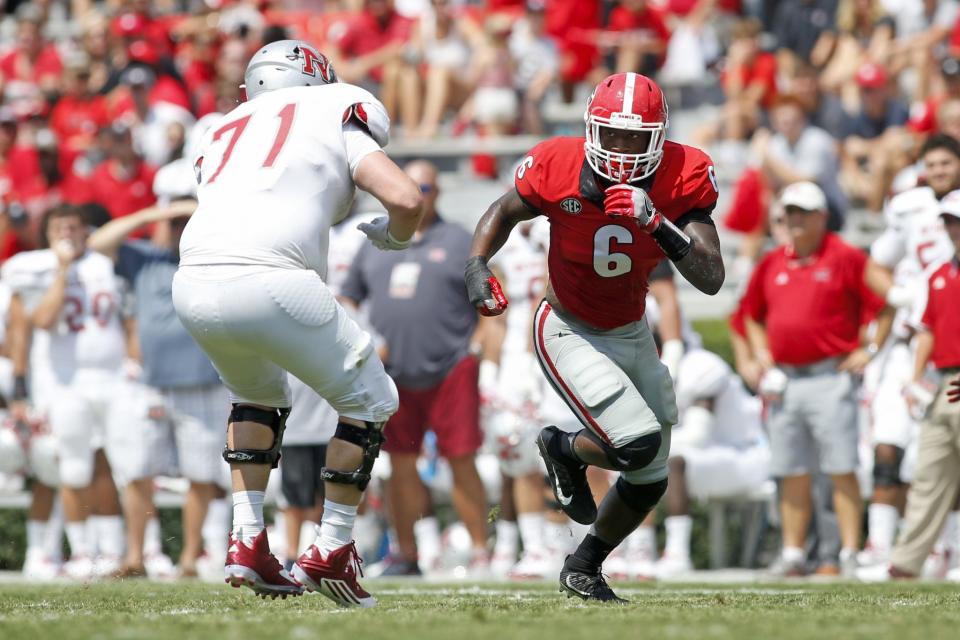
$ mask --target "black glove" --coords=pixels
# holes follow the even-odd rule
[[[499,282],[487,266],[486,259],[481,256],[474,256],[467,261],[465,269],[465,281],[468,297],[470,301],[481,315],[488,316],[500,315],[508,306],[508,301]]]

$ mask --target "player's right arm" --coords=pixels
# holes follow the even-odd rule
[[[480,219],[474,233],[470,256],[465,267],[465,281],[469,299],[482,315],[500,315],[505,310],[508,303],[500,284],[487,265],[488,260],[500,250],[508,238],[512,230],[517,223],[535,218],[539,214],[531,209],[516,190],[511,190],[494,202]]]
[[[187,199],[174,202],[167,206],[151,206],[129,215],[115,219],[103,225],[89,236],[87,243],[89,249],[105,255],[115,261],[117,260],[119,248],[127,237],[139,228],[152,223],[184,216],[190,216],[197,207],[196,201]]]
[[[68,278],[68,273],[70,265],[78,256],[70,242],[56,242],[51,248],[57,259],[53,280],[30,315],[30,322],[34,327],[48,331],[54,327],[59,317],[65,302]]]

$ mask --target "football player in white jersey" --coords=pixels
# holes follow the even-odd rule
[[[45,406],[58,447],[61,496],[72,557],[64,570],[73,577],[84,578],[117,570],[123,548],[123,527],[115,488],[104,450],[106,433],[111,421],[124,420],[113,403],[126,350],[125,329],[120,315],[121,289],[110,260],[86,249],[87,226],[79,210],[67,207],[51,210],[45,221],[46,235],[51,248],[18,254],[3,264],[3,280],[14,290],[14,305],[21,305],[34,329],[33,368],[34,395],[40,406]],[[93,562],[99,551],[98,566]]]
[[[917,292],[926,290],[925,269],[951,258],[952,247],[940,217],[940,199],[960,186],[960,143],[948,136],[934,135],[924,144],[921,153],[926,184],[904,192],[889,200],[885,210],[887,228],[871,247],[867,270],[867,278],[892,277],[895,284],[887,295],[888,303],[899,308],[889,337],[864,374],[870,400],[869,411],[874,452],[872,501],[868,509],[868,539],[866,548],[859,558],[861,564],[886,563],[905,501],[909,469],[903,469],[904,455],[915,434],[916,422],[911,416],[903,393],[913,375],[912,329],[909,320],[920,301],[915,299]]]
[[[681,418],[672,436],[669,464],[671,481],[666,494],[667,517],[665,523],[667,538],[663,556],[652,566],[633,558],[632,575],[639,578],[670,578],[692,571],[690,544],[692,525],[689,506],[691,498],[729,497],[746,493],[762,486],[769,476],[769,447],[763,432],[760,400],[749,393],[741,380],[719,356],[698,346],[687,345],[678,366],[674,384]],[[648,302],[646,316],[656,336],[658,317],[657,305]],[[652,513],[643,524],[646,539],[654,539]]]
[[[226,564],[227,583],[249,586],[261,596],[300,595],[304,589],[317,590],[343,606],[373,606],[376,600],[357,583],[360,560],[351,536],[358,506],[380,448],[382,426],[398,407],[398,393],[376,353],[370,336],[349,317],[325,284],[329,228],[349,212],[356,186],[375,195],[389,215],[359,226],[377,248],[388,250],[406,249],[420,221],[422,200],[418,186],[380,150],[389,138],[389,120],[381,103],[364,89],[339,82],[326,57],[304,42],[286,40],[264,45],[254,54],[244,75],[248,100],[229,113],[205,137],[197,163],[199,205],[181,237],[180,268],[174,280],[173,299],[179,318],[213,363],[230,392],[232,405],[224,456],[232,468],[234,523]],[[261,510],[270,469],[277,465],[285,421],[292,407],[287,372],[304,381],[334,407],[340,417],[326,457],[324,511],[318,538],[287,574],[270,551]]]
[[[544,543],[545,511],[544,479],[545,471],[535,446],[545,382],[533,354],[530,327],[535,306],[542,297],[546,272],[546,251],[533,228],[534,222],[518,224],[519,233],[512,235],[492,264],[503,279],[506,294],[512,302],[505,317],[505,332],[499,350],[499,364],[490,359],[481,361],[480,379],[484,426],[489,445],[499,460],[501,472],[504,477],[505,504],[513,504],[516,515],[514,523],[503,517],[497,522],[496,543],[491,565],[495,573],[507,573],[513,579],[544,578],[558,569],[563,560],[551,561]],[[516,557],[518,537],[523,544],[523,552],[518,562]]]

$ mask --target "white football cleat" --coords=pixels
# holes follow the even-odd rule
[[[534,580],[545,579],[554,575],[562,568],[562,561],[551,560],[550,556],[538,551],[529,551],[523,553],[520,559],[509,571],[508,576],[511,580]]]
[[[884,582],[890,581],[891,577],[889,569],[889,563],[881,563],[867,566],[862,566],[856,570],[856,577],[859,581],[871,583]]]
[[[888,564],[890,557],[890,549],[883,549],[874,546],[868,542],[863,551],[857,554],[857,560],[860,567],[864,567],[873,566],[879,564]]]
[[[689,555],[681,556],[673,556],[665,552],[660,560],[656,563],[655,572],[657,579],[666,580],[674,579],[692,572],[693,568],[692,562]]]
[[[98,578],[102,578],[111,577],[119,571],[123,565],[123,560],[121,557],[112,555],[99,555],[93,560],[94,568],[94,575]]]
[[[628,580],[630,577],[630,565],[626,558],[622,552],[614,551],[606,560],[603,564],[602,570],[608,577],[614,580]]]
[[[166,580],[175,578],[177,575],[177,569],[170,557],[162,553],[147,554],[144,558],[144,567],[149,578],[155,580]]]
[[[632,554],[632,556],[629,560],[629,574],[633,579],[641,581],[648,581],[655,580],[657,576],[656,569],[657,561],[655,556],[645,551],[639,551]]]
[[[62,570],[64,576],[72,580],[83,581],[88,581],[95,577],[95,568],[94,561],[88,556],[81,555],[72,557],[63,565]]]
[[[513,568],[516,564],[516,554],[495,553],[490,560],[489,569],[491,574],[496,577],[500,577],[509,576]]]
[[[29,581],[35,581],[42,582],[51,581],[57,578],[61,571],[61,566],[45,555],[42,549],[28,549],[22,571],[24,578]]]
[[[949,550],[933,550],[926,559],[921,570],[921,577],[926,579],[941,580],[945,578],[950,568],[950,557],[951,555]]]

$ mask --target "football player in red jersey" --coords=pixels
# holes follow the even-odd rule
[[[478,223],[465,275],[469,297],[483,315],[498,315],[508,302],[486,261],[502,247],[515,224],[544,214],[550,221],[549,284],[534,321],[534,344],[544,374],[585,426],[577,433],[565,433],[550,425],[536,439],[560,505],[573,520],[593,525],[575,553],[567,558],[560,575],[561,589],[585,599],[621,602],[600,575],[603,561],[647,515],[665,492],[671,426],[677,422],[677,408],[670,375],[659,359],[651,333],[643,318],[649,273],[665,255],[694,286],[712,296],[722,287],[724,271],[716,228],[710,216],[718,197],[712,162],[701,150],[664,140],[669,116],[662,92],[652,80],[636,73],[619,73],[606,78],[596,87],[585,114],[586,137],[558,137],[536,145],[521,163],[515,175],[515,188],[492,204]],[[597,509],[584,476],[588,464],[622,473]]]

